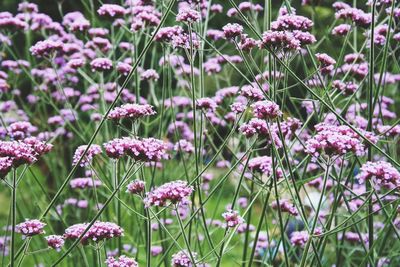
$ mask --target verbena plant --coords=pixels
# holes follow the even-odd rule
[[[400,8],[394,0],[379,0],[326,3],[315,1],[292,2],[252,1],[170,0],[166,1],[132,0],[104,3],[91,0],[81,0],[83,9],[65,13],[62,2],[58,4],[60,21],[40,11],[41,5],[25,2],[18,3],[18,13],[0,12],[0,124],[1,232],[0,245],[2,266],[342,266],[396,266],[400,264],[398,211],[400,178],[397,146],[400,133],[397,89],[400,80],[398,54]]]

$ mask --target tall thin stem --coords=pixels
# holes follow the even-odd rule
[[[331,162],[330,159],[328,159],[325,173],[324,177],[323,186],[319,202],[317,208],[315,212],[314,219],[311,229],[309,233],[309,237],[306,244],[301,260],[300,267],[306,266],[305,265],[307,260],[308,252],[316,226],[318,219],[323,200],[326,190],[326,186],[329,175],[330,166]]]
[[[11,240],[11,245],[10,262],[10,266],[13,267],[14,267],[15,246],[15,235],[16,217],[16,204],[17,206],[16,199],[16,186],[17,188],[16,179],[17,181],[16,174],[16,170],[14,167],[12,174],[12,217]]]

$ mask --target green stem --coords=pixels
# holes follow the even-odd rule
[[[16,204],[17,206],[16,199],[16,185],[16,169],[14,168],[12,172],[12,219],[11,238],[11,245],[10,262],[10,266],[13,267],[14,267],[15,246],[15,236],[16,216]]]

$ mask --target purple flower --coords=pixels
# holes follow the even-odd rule
[[[298,214],[297,208],[286,199],[280,199],[279,202],[279,206],[281,211],[283,212],[287,212],[291,215],[293,216],[297,216]],[[271,204],[271,207],[276,210],[277,208],[278,210],[278,201],[276,201]]]
[[[366,13],[360,9],[348,7],[349,8],[344,8],[339,10],[335,13],[335,17],[338,19],[349,19],[359,26],[364,27],[365,27],[369,26],[372,20],[372,15]]]
[[[128,184],[126,193],[127,192],[131,194],[141,194],[145,189],[145,182],[140,180],[134,180],[134,181]]]
[[[159,78],[159,74],[153,69],[149,69],[144,71],[143,71],[140,76],[141,80],[145,80],[148,81],[152,80],[157,81]]]
[[[350,128],[347,126],[328,125],[322,123],[315,126],[317,133],[313,138],[309,139],[306,143],[306,152],[317,158],[321,153],[331,156],[338,156],[343,155],[349,152],[353,152],[357,155],[363,155],[365,152],[365,146],[361,137]],[[375,137],[369,133],[365,132],[364,133],[371,142],[377,142],[376,137]]]
[[[65,241],[64,242],[64,237],[59,235],[49,235],[51,236],[46,236],[45,238],[49,247],[54,249],[59,252],[64,245]]]
[[[272,158],[268,156],[261,156],[259,157],[255,157],[249,160],[248,166],[250,170],[260,172],[270,177],[273,173],[272,162]],[[284,176],[281,168],[280,167],[276,167],[276,175],[278,179]]]
[[[351,27],[351,25],[347,24],[341,24],[337,26],[332,29],[332,34],[336,36],[345,36],[349,31],[350,33]]]
[[[117,237],[123,236],[124,231],[121,227],[114,223],[110,222],[104,222],[98,221],[93,224],[85,234],[82,239],[82,243],[86,244],[89,239],[95,242],[99,242],[105,239],[109,239]],[[84,223],[80,224],[76,224],[69,227],[65,230],[64,237],[66,239],[76,239],[80,237],[88,226],[90,224]]]
[[[95,156],[102,153],[101,148],[99,145],[94,145],[96,144],[92,145],[91,145],[87,152],[79,164],[81,167],[85,167],[90,165],[94,157]],[[73,157],[73,161],[72,165],[77,165],[79,160],[82,156],[84,152],[87,148],[87,145],[81,145],[83,146],[79,146],[76,150]]]
[[[382,161],[376,162],[367,162],[360,167],[360,172],[356,177],[364,182],[368,180],[372,180],[378,186],[385,187],[391,189],[400,186],[400,175],[399,171],[390,164],[390,163]]]
[[[230,24],[232,23],[229,23],[222,28],[222,29],[224,33],[224,37],[227,39],[232,39],[239,36],[243,33],[243,26],[240,25],[236,23]]]
[[[120,139],[114,139],[108,142],[103,145],[105,149],[107,155],[112,158],[119,158],[128,155],[137,161],[147,161],[145,162],[154,161],[159,161],[167,156],[166,149],[167,151],[167,145],[163,141],[152,138],[137,139],[133,138],[129,138],[125,137]]]
[[[280,110],[279,105],[271,101],[265,100],[263,101],[258,101],[251,105],[251,107],[253,110],[253,115],[258,118],[261,119],[274,119],[282,115],[282,113]]]
[[[296,38],[292,32],[286,31],[274,31],[270,30],[263,33],[261,47],[268,47],[276,49],[291,50],[300,50],[301,46],[301,41]]]
[[[151,252],[152,256],[155,256],[153,257],[157,256],[163,252],[162,246],[151,246]]]
[[[169,203],[176,204],[180,202],[191,195],[193,191],[193,187],[188,185],[187,182],[182,181],[178,180],[179,181],[168,182],[157,188],[147,193],[144,202],[146,207],[157,206],[161,207],[165,206]]]
[[[238,212],[233,210],[228,210],[222,214],[223,219],[224,218],[227,227],[232,228],[243,223],[244,223],[244,219],[240,216]]]
[[[29,136],[38,130],[37,127],[33,126],[30,122],[23,121],[19,121],[11,124],[7,127],[7,130],[10,137],[15,140],[20,140],[25,138]]]
[[[70,181],[70,185],[72,189],[81,189],[99,187],[103,184],[102,183],[100,180],[90,177],[87,177],[83,178],[77,178],[73,179]]]
[[[0,179],[4,178],[11,170],[13,165],[13,162],[11,158],[9,157],[0,157]]]
[[[277,31],[283,31],[288,30],[293,31],[295,30],[306,31],[310,30],[313,25],[313,22],[309,19],[305,17],[297,15],[291,14],[286,14],[288,15],[279,16],[277,20],[277,21],[272,22],[271,27],[272,30]]]
[[[113,65],[112,61],[110,59],[106,58],[97,58],[93,60],[90,63],[91,68],[93,72],[96,71],[104,71],[112,69]]]
[[[20,165],[27,164],[31,164],[38,160],[38,154],[32,146],[24,142],[20,141],[0,141],[0,157],[7,157],[11,159],[12,161],[13,167],[19,167]],[[8,165],[6,161],[5,166],[7,166]]]
[[[17,225],[16,224],[15,230],[16,232],[21,234],[25,236],[32,236],[40,234],[43,234],[44,232],[43,228],[47,225],[39,220],[35,219],[32,220],[27,220]]]
[[[309,235],[307,231],[295,231],[291,233],[290,241],[293,246],[304,247],[304,246],[307,242],[309,238]]]
[[[119,107],[117,107],[110,111],[109,116],[108,114],[108,119],[117,120],[123,119],[125,118],[136,119],[156,114],[156,112],[154,111],[152,106],[147,104],[146,105],[142,105],[133,103],[133,104],[128,103],[123,105]]]
[[[213,99],[206,97],[204,98],[200,98],[196,100],[196,106],[197,108],[206,110],[213,111],[216,109],[217,105]]]
[[[200,21],[201,17],[199,12],[190,8],[186,8],[179,10],[179,11],[176,17],[176,21],[180,22],[193,23]]]
[[[171,265],[174,267],[190,267],[197,266],[194,264],[198,264],[196,265],[199,266],[199,264],[195,263],[192,262],[189,252],[185,250],[183,250],[172,255]],[[192,255],[196,261],[197,253],[192,252]]]
[[[113,257],[108,257],[106,261],[107,267],[137,267],[139,266],[137,262],[136,262],[134,258],[130,258],[124,255],[120,255],[118,259]]]
[[[193,145],[191,143],[184,139],[180,139],[174,146],[174,150],[179,152],[180,151],[184,152],[189,153],[189,154],[194,153],[195,149]]]
[[[258,85],[253,84],[251,85],[244,85],[240,90],[240,94],[250,100],[253,101],[263,100],[265,97],[263,91],[256,86]]]
[[[35,56],[42,57],[48,56],[55,52],[60,51],[62,51],[63,47],[63,43],[59,41],[55,41],[51,40],[47,39],[49,40],[40,41],[30,48],[30,52]]]
[[[126,11],[125,8],[119,5],[113,4],[103,4],[97,11],[99,15],[103,16],[107,16],[112,17],[121,16],[125,15]]]

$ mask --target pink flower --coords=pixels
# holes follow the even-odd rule
[[[243,223],[244,223],[244,219],[240,216],[238,212],[233,210],[228,210],[222,214],[222,216],[225,220],[227,227],[233,228],[234,227]]]
[[[256,86],[258,85],[253,85],[244,85],[240,90],[240,94],[250,100],[254,101],[263,100],[265,97],[263,91]]]
[[[43,234],[44,232],[43,228],[47,225],[39,220],[35,219],[32,220],[27,220],[17,225],[16,224],[15,230],[16,232],[26,236],[32,236],[40,234]]]
[[[343,155],[347,153],[352,152],[358,155],[363,155],[365,151],[365,146],[362,139],[352,129],[347,126],[341,125],[342,126],[333,125],[329,125],[321,123],[315,126],[317,133],[313,138],[309,139],[306,143],[306,152],[314,156],[314,157],[318,157],[322,153],[332,156],[333,155]],[[371,135],[369,138],[371,141],[375,141],[375,137]],[[371,134],[365,133],[364,134],[370,135]]]
[[[101,148],[99,145],[91,145],[87,152],[79,164],[82,168],[83,167],[89,166],[94,157],[95,156],[102,153]],[[87,148],[87,145],[81,145],[83,146],[79,146],[76,150],[73,157],[73,161],[72,165],[77,165],[79,160],[82,156],[84,152]]]
[[[214,111],[216,109],[217,105],[213,99],[206,97],[204,98],[200,98],[196,100],[196,107],[202,109],[208,110],[210,111]]]
[[[180,22],[193,23],[200,21],[201,17],[199,12],[190,8],[186,8],[179,10],[179,11],[176,17],[176,21]]]
[[[85,177],[87,178],[77,178],[73,179],[70,181],[70,185],[72,189],[81,189],[99,187],[103,184],[102,183],[100,180],[90,177]]]
[[[279,202],[280,210],[283,212],[288,212],[290,215],[297,216],[298,214],[297,208],[286,199],[280,199]],[[276,210],[277,208],[278,210],[278,201],[276,201],[271,204],[271,207]]]
[[[382,161],[376,162],[367,162],[360,167],[360,172],[356,177],[364,182],[368,180],[372,180],[378,186],[382,186],[391,189],[395,187],[400,187],[400,175],[399,171],[390,164],[390,163]]]
[[[112,61],[110,59],[106,58],[97,58],[93,60],[90,63],[91,68],[93,72],[96,71],[104,71],[112,69],[113,65]]]
[[[31,51],[32,55],[40,57],[48,56],[53,53],[58,51],[62,51],[63,45],[63,43],[59,41],[55,41],[51,40],[47,39],[49,40],[40,41],[30,48],[30,53]]]
[[[124,137],[120,139],[114,139],[108,142],[103,145],[105,149],[107,155],[112,158],[119,158],[128,155],[134,159],[138,161],[159,161],[167,156],[166,149],[167,151],[167,145],[163,141],[152,138],[137,139]]]
[[[270,177],[273,173],[272,162],[272,158],[268,156],[261,156],[259,157],[255,157],[249,160],[248,165],[249,169],[253,171],[257,171],[262,173]],[[282,177],[283,175],[282,169],[280,167],[276,167],[276,175],[278,179]]]
[[[304,246],[307,242],[309,238],[309,235],[307,231],[293,231],[291,235],[290,241],[293,246],[304,247]]]
[[[356,24],[362,27],[368,27],[371,22],[372,18],[371,14],[366,13],[360,9],[348,7],[349,8],[345,8],[338,10],[335,14],[335,16],[338,20],[339,18],[344,19],[349,19],[353,21]]]
[[[174,146],[174,150],[179,152],[180,151],[184,152],[189,153],[189,154],[194,153],[195,149],[193,145],[191,143],[184,139],[180,139]]]
[[[106,261],[107,267],[137,267],[139,266],[137,262],[136,262],[134,258],[130,258],[124,255],[120,255],[118,259],[113,257],[108,257]]]
[[[187,182],[182,181],[178,180],[178,181],[169,182],[147,193],[146,197],[144,201],[146,207],[155,206],[161,207],[165,206],[169,203],[176,204],[180,202],[184,199],[191,195],[193,191],[193,187],[188,185]]]
[[[127,190],[126,192],[133,194],[141,194],[145,189],[145,182],[140,180],[134,180],[134,181],[128,184],[127,186]]]
[[[194,266],[194,263],[191,261],[189,252],[185,251],[181,251],[172,255],[171,265],[174,267],[190,267]]]
[[[11,171],[13,163],[12,159],[9,157],[0,157],[0,179],[4,178],[8,173],[9,172]]]
[[[157,72],[153,69],[150,69],[143,71],[140,76],[141,80],[145,80],[149,81],[152,80],[157,81],[159,78],[159,76]]]
[[[224,37],[227,39],[232,39],[239,36],[243,33],[243,26],[240,25],[236,23],[230,24],[232,23],[229,23],[222,28],[222,29],[224,33]]]
[[[104,16],[114,17],[119,16],[123,16],[126,12],[125,8],[122,7],[122,6],[114,4],[103,4],[97,11],[99,15]]]
[[[64,245],[65,241],[64,242],[64,237],[59,235],[49,235],[51,236],[46,236],[45,238],[49,247],[54,249],[59,252]]]
[[[345,36],[349,31],[350,33],[351,27],[351,25],[347,24],[341,24],[337,26],[332,29],[332,34],[336,36]]]
[[[279,105],[271,101],[265,100],[264,101],[260,101],[256,102],[253,104],[251,106],[253,110],[253,115],[258,118],[261,119],[274,119],[282,115],[282,113],[279,108]]]
[[[91,241],[97,242],[101,241],[105,239],[111,239],[111,238],[123,236],[124,230],[119,226],[114,223],[97,221],[93,224],[85,234],[81,241],[85,244],[89,240],[93,240]],[[69,239],[76,239],[80,237],[88,226],[90,224],[84,223],[82,224],[77,224],[73,225],[66,229],[64,234],[64,238]]]
[[[291,14],[286,14],[288,15],[279,16],[277,20],[277,21],[272,22],[271,27],[272,30],[277,31],[281,31],[288,30],[292,31],[295,30],[306,31],[310,30],[313,25],[313,22],[309,19],[305,17],[297,15]]]
[[[262,47],[269,47],[274,49],[293,50],[300,50],[301,46],[301,42],[294,36],[292,32],[286,31],[274,31],[271,30],[264,32],[262,38],[262,43],[259,45]]]
[[[125,118],[136,119],[156,114],[156,112],[154,111],[152,106],[147,104],[146,105],[142,105],[133,103],[132,104],[128,103],[123,105],[119,107],[117,107],[110,111],[109,116],[108,114],[108,119],[117,120],[123,119]]]

